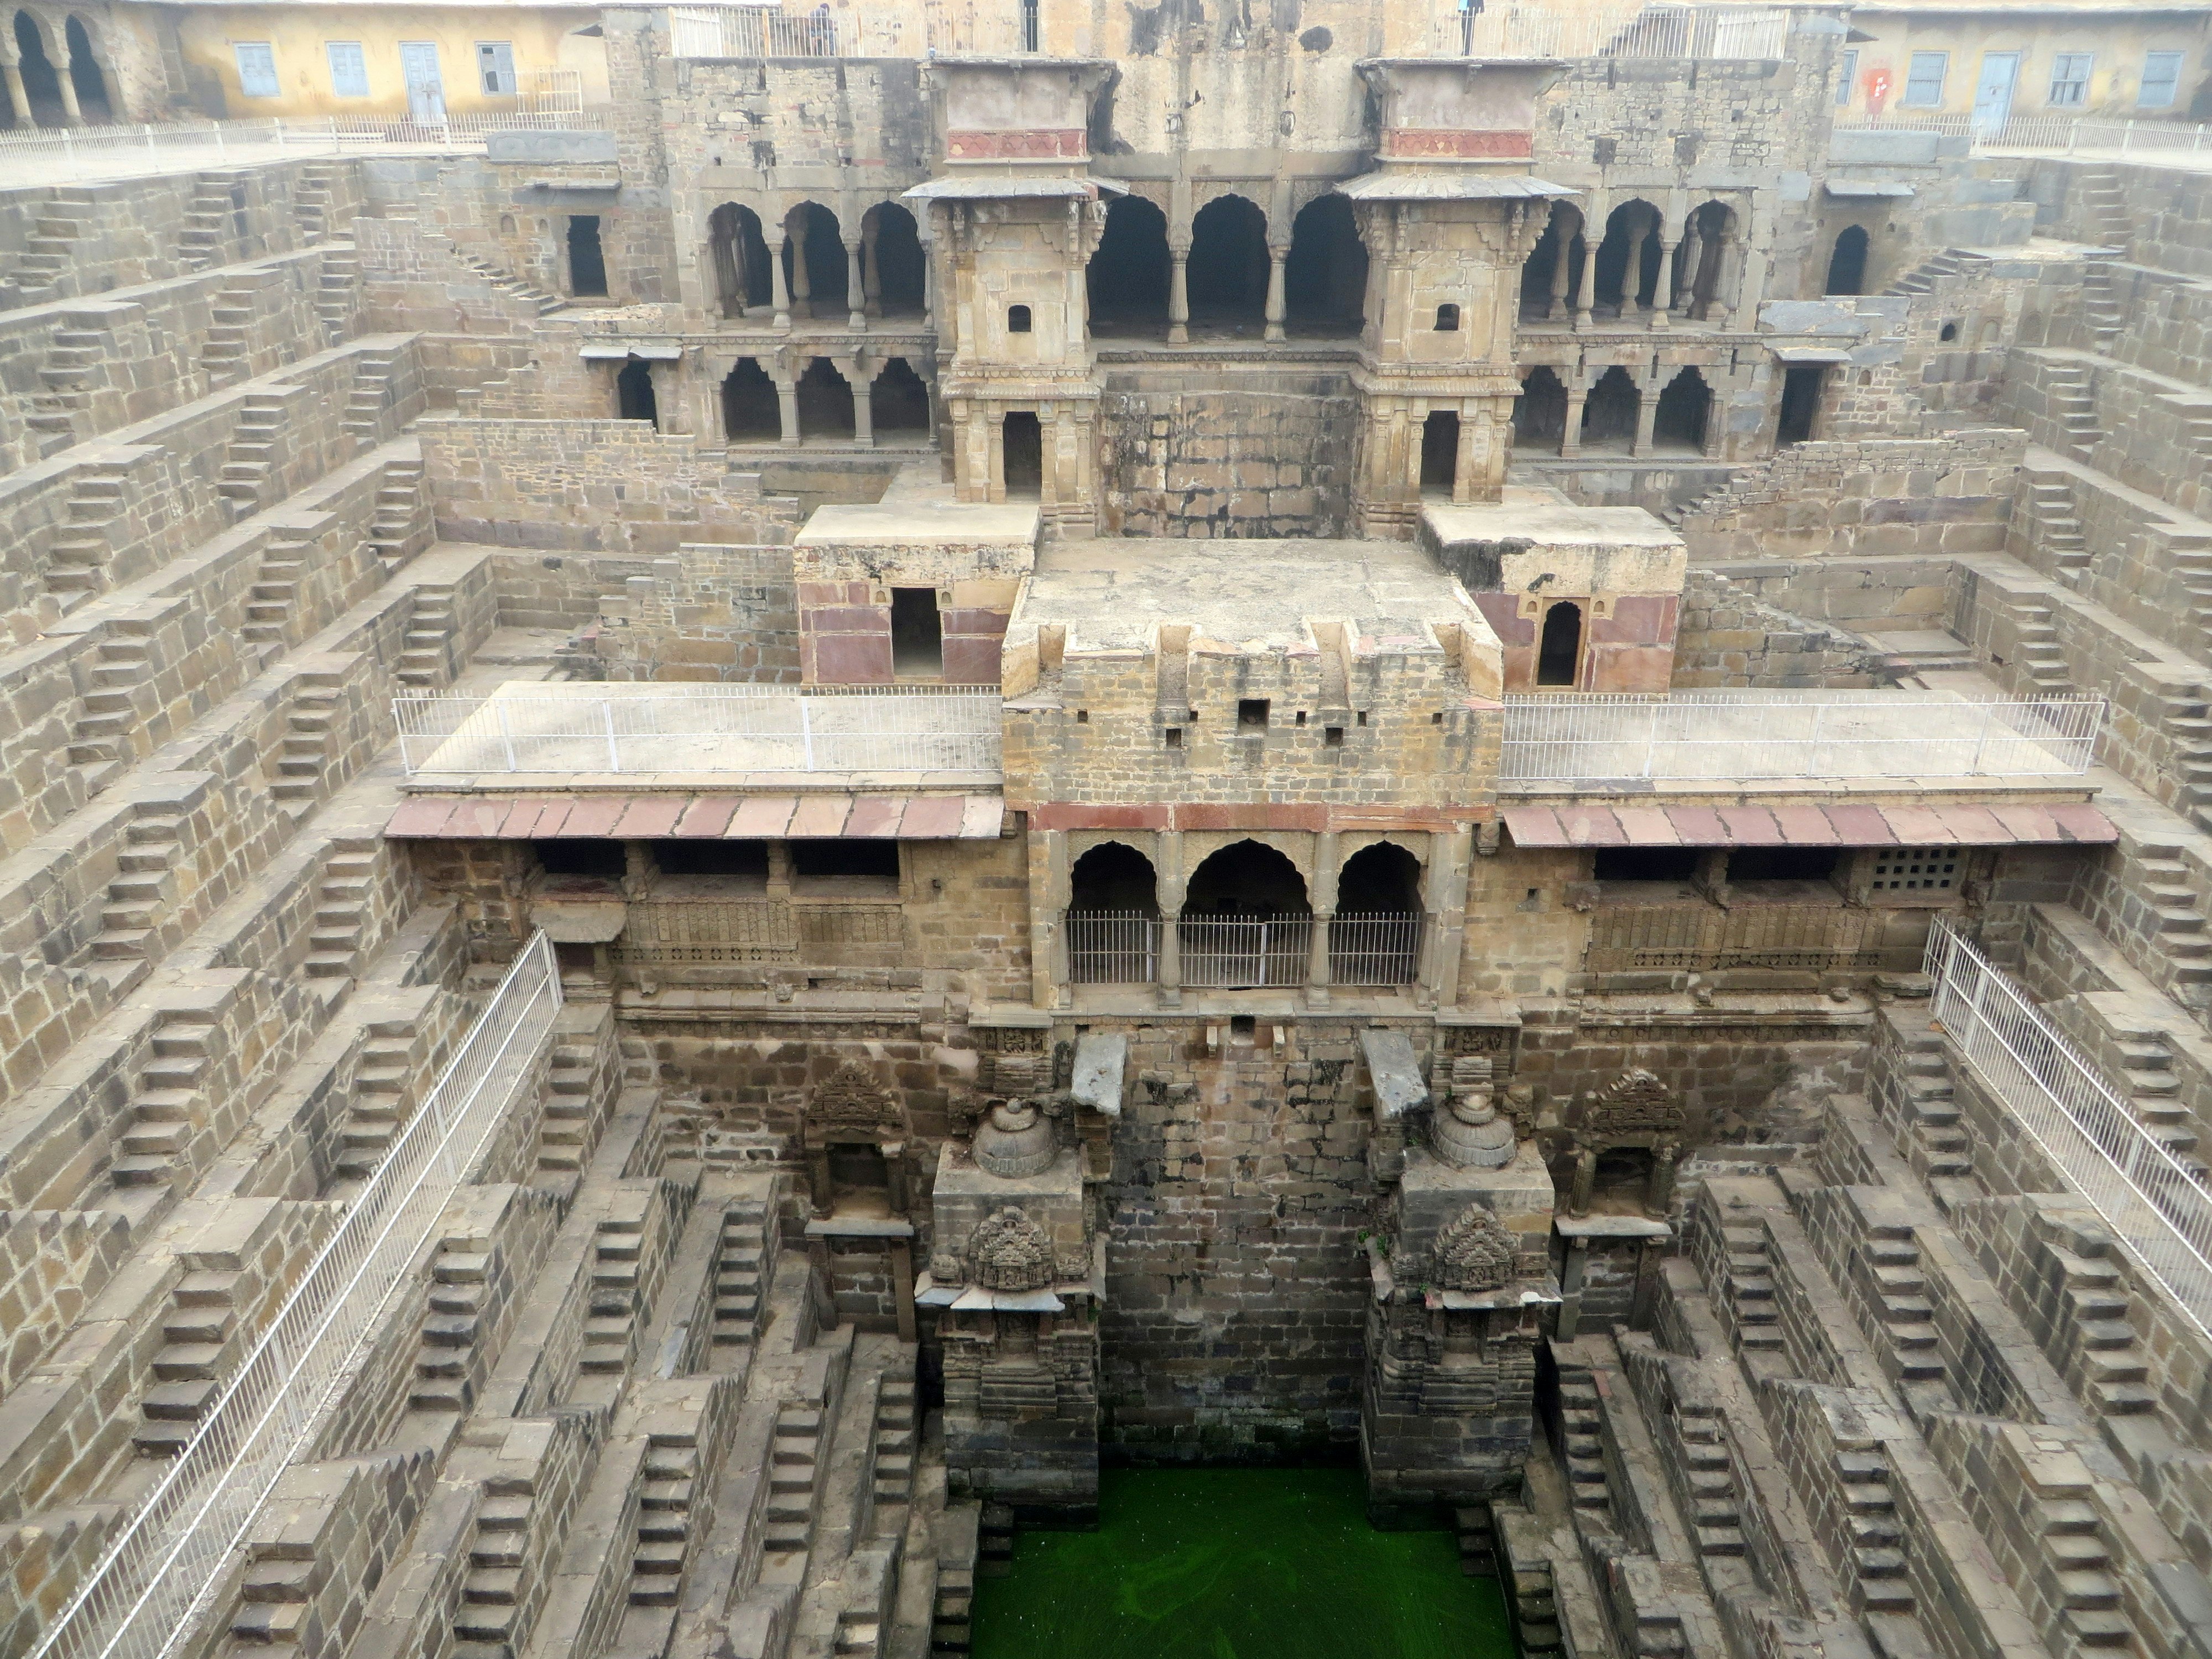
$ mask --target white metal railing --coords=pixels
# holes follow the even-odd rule
[[[789,16],[774,7],[759,5],[670,6],[668,12],[672,52],[678,58],[835,58],[841,56],[838,21],[827,11]]]
[[[1069,911],[1065,919],[1070,981],[1073,983],[1154,984],[1158,977],[1158,953],[1160,921],[1158,917],[1135,911]]]
[[[31,1659],[162,1659],[204,1618],[222,1573],[285,1467],[310,1447],[406,1272],[509,1109],[535,1055],[550,1042],[561,996],[553,951],[542,932],[527,941],[460,1048],[176,1459],[33,1650]]]
[[[448,693],[403,696],[393,701],[403,762],[409,773],[584,774],[880,771],[996,771],[1000,766],[1000,699],[995,689],[905,687],[797,688],[769,685],[664,682],[538,684],[481,696]]]
[[[1977,122],[1972,114],[1892,108],[1877,115],[1838,116],[1832,125],[1838,131],[1927,131],[1953,137],[1971,137],[1977,150],[2004,151],[2024,150],[2064,154],[2109,152],[2147,155],[2179,152],[2204,153],[2212,149],[2212,127],[2188,121],[2051,115],[2011,116],[1999,125]]]
[[[1629,694],[1539,694],[1507,698],[1500,774],[1502,781],[1643,779],[2078,775],[2092,764],[2106,702],[2094,695],[1985,700],[1905,691],[1741,692],[1692,690],[1650,697]]]
[[[77,174],[118,173],[191,161],[262,161],[290,155],[351,154],[380,149],[482,149],[491,131],[599,128],[606,125],[606,112],[578,109],[455,115],[428,123],[408,118],[343,117],[88,126],[0,131],[0,163],[58,166]]]
[[[1304,984],[1309,978],[1313,918],[1304,915],[1283,915],[1254,918],[1183,917],[1178,926],[1182,984],[1193,988],[1242,988],[1289,987]]]
[[[539,67],[523,70],[518,105],[522,112],[545,116],[574,116],[585,109],[583,76],[580,70]]]
[[[2124,1098],[2016,985],[1948,922],[1940,920],[1931,932],[1925,963],[1935,983],[1932,1013],[1990,1091],[2200,1330],[2212,1334],[2212,1193],[2137,1121]]]
[[[1759,6],[1657,3],[1559,11],[1539,6],[1510,4],[1477,9],[1443,7],[1431,25],[1430,47],[1436,55],[1480,58],[1583,58],[1778,59],[1785,55],[1790,14],[1785,9]]]
[[[1038,50],[1037,13],[1031,5],[977,8],[961,0],[924,0],[919,6],[854,8],[835,13],[794,0],[791,12],[775,3],[671,6],[667,15],[672,55],[680,58],[922,58],[930,55],[1017,55]]]

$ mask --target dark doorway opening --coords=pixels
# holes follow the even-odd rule
[[[1307,335],[1323,337],[1356,336],[1362,325],[1369,262],[1349,199],[1333,192],[1310,203],[1296,217],[1284,269],[1286,325]]]
[[[1071,872],[1071,912],[1128,912],[1155,917],[1158,913],[1154,865],[1144,854],[1120,842],[1104,842],[1086,850],[1077,860]]]
[[[1613,301],[1612,310],[1624,315],[1632,309],[1632,302],[1647,302],[1657,283],[1661,259],[1657,228],[1661,218],[1656,209],[1648,203],[1638,200],[1621,204],[1610,214],[1596,259],[1595,293],[1598,299]]]
[[[1420,864],[1409,851],[1393,843],[1379,842],[1359,850],[1344,862],[1339,878],[1337,911],[1339,915],[1409,914],[1419,911]]]
[[[1006,493],[1009,498],[1036,499],[1041,494],[1042,473],[1042,432],[1038,416],[1031,411],[1016,411],[1006,415],[1002,427],[1003,473]]]
[[[107,123],[113,117],[103,75],[94,56],[88,30],[76,16],[70,16],[65,24],[64,40],[70,59],[70,73],[81,112],[88,123]]]
[[[872,289],[867,307],[871,313],[889,316],[916,316],[924,312],[926,259],[913,214],[897,204],[881,204],[871,210],[864,221],[864,231],[872,234]],[[872,272],[864,268],[864,282]]]
[[[740,359],[722,384],[721,397],[725,436],[732,443],[776,442],[781,438],[781,415],[777,388],[755,359]]]
[[[1513,426],[1516,443],[1557,451],[1565,435],[1567,411],[1566,387],[1550,367],[1539,365],[1524,379],[1521,395],[1515,406]]]
[[[1239,331],[1262,320],[1269,277],[1265,216],[1255,204],[1242,196],[1230,195],[1207,204],[1194,217],[1187,281],[1191,319]]]
[[[1455,411],[1438,410],[1427,414],[1422,430],[1420,485],[1424,491],[1437,490],[1448,495],[1454,489],[1460,441],[1460,416]]]
[[[738,878],[764,885],[769,870],[767,845],[763,841],[699,838],[666,839],[653,842],[653,862],[663,875]]]
[[[1528,321],[1551,319],[1553,295],[1559,294],[1563,309],[1572,303],[1574,284],[1579,276],[1582,220],[1578,213],[1556,209],[1522,268],[1521,291],[1522,316]],[[1565,264],[1565,283],[1559,282],[1561,262]]]
[[[811,358],[795,387],[799,428],[801,437],[849,441],[854,436],[853,390],[836,366],[825,357]]]
[[[533,843],[539,867],[547,876],[619,879],[627,874],[626,843],[611,839],[546,839]]]
[[[617,375],[617,384],[619,418],[642,421],[657,425],[657,400],[649,362],[634,359],[627,362]]]
[[[1625,368],[1616,365],[1607,368],[1587,395],[1584,406],[1582,441],[1583,448],[1626,450],[1632,446],[1640,408],[1640,396],[1634,380]]]
[[[19,11],[15,16],[14,29],[20,60],[20,72],[34,121],[42,127],[63,125],[65,115],[61,100],[58,75],[46,50],[42,35],[27,13]]]
[[[576,215],[568,217],[567,240],[571,295],[577,296],[605,296],[609,292],[601,235],[601,221],[597,215]]]
[[[1261,842],[1245,840],[1216,851],[1194,871],[1188,887],[1183,913],[1187,916],[1241,916],[1310,915],[1311,910],[1304,878],[1286,855]]]
[[[904,358],[892,358],[874,380],[870,390],[872,427],[878,443],[895,436],[904,441],[925,441],[931,423],[927,386]]]
[[[1164,215],[1155,204],[1138,196],[1115,199],[1109,210],[1100,241],[1086,268],[1086,283],[1093,335],[1164,329],[1167,320],[1171,270]]]
[[[1142,854],[1121,843],[1107,842],[1091,848],[1078,859],[1072,871],[1068,926],[1070,979],[1076,983],[1146,983],[1157,978],[1157,884],[1153,866]]]
[[[1685,367],[1661,392],[1655,412],[1654,447],[1657,449],[1701,451],[1705,440],[1711,404],[1711,392],[1697,367]]]
[[[1786,366],[1779,414],[1777,439],[1778,447],[1809,441],[1815,435],[1827,366],[1799,364]]]
[[[1860,226],[1849,226],[1839,233],[1835,241],[1823,291],[1826,295],[1856,295],[1863,293],[1869,247],[1869,233]]]
[[[1695,880],[1702,857],[1702,850],[1693,848],[1622,848],[1598,849],[1594,855],[1593,878],[1600,882],[1683,884]]]
[[[709,216],[710,240],[721,313],[726,318],[742,318],[751,308],[772,305],[773,288],[767,246],[757,215],[741,204],[725,204]]]
[[[943,672],[942,626],[935,588],[898,587],[891,589],[891,624],[893,670],[896,676],[941,678]]]
[[[1537,662],[1536,684],[1540,687],[1573,687],[1577,682],[1583,633],[1582,607],[1574,601],[1559,601],[1550,605],[1544,613]]]

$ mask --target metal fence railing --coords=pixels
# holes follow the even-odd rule
[[[812,773],[831,771],[996,771],[1000,766],[1000,698],[995,689],[968,687],[795,688],[740,683],[533,684],[527,691],[409,696],[393,702],[403,763],[409,774]]]
[[[549,1043],[562,998],[553,951],[541,932],[526,943],[448,1065],[176,1459],[31,1654],[33,1659],[163,1659],[204,1618],[226,1561],[238,1547],[284,1468],[311,1446],[414,1259],[509,1109],[534,1057]]]
[[[1253,988],[1298,986],[1308,982],[1314,919],[1309,915],[1285,915],[1255,918],[1183,917],[1178,929],[1182,985],[1194,988]]]
[[[1429,30],[1428,47],[1433,55],[1480,58],[1583,58],[1778,59],[1785,55],[1790,14],[1784,9],[1752,6],[1656,3],[1558,11],[1540,6],[1509,3],[1502,6],[1444,6],[1436,14]]]
[[[1931,931],[1925,965],[1935,984],[1931,1012],[1970,1064],[2067,1181],[2077,1188],[2126,1248],[2172,1296],[2197,1328],[2212,1335],[2212,1194],[2135,1115],[2124,1098],[2017,986],[1950,925],[1940,920]]]
[[[607,125],[606,111],[579,109],[454,115],[430,122],[404,117],[272,118],[269,119],[99,125],[0,131],[0,163],[67,167],[73,175],[123,172],[191,161],[255,161],[295,155],[356,154],[381,149],[483,149],[489,134],[504,131],[599,129]]]
[[[1418,913],[1343,914],[1320,924],[1310,916],[1243,919],[1188,918],[1179,925],[1182,981],[1190,986],[1302,985],[1310,977],[1312,927],[1325,927],[1330,982],[1346,988],[1414,984],[1419,976],[1423,922]],[[1069,911],[1064,918],[1070,983],[1148,984],[1158,981],[1161,919],[1140,911]]]
[[[1415,983],[1419,976],[1422,917],[1413,913],[1366,914],[1340,913],[1327,922],[1328,969],[1333,984],[1344,987],[1386,986]]]
[[[1832,125],[1844,131],[1915,131],[1972,138],[1975,149],[1997,151],[2023,150],[2063,154],[2109,152],[2150,156],[2163,153],[2204,153],[2212,147],[2212,126],[2186,121],[2051,115],[2011,116],[2000,123],[1978,122],[1971,113],[1892,108],[1878,115],[1838,116]]]
[[[1065,919],[1070,983],[1151,984],[1158,978],[1158,952],[1160,922],[1158,917],[1136,911],[1069,911]]]
[[[1908,691],[1756,692],[1688,690],[1654,697],[1629,694],[1539,694],[1507,698],[1499,777],[1505,781],[1648,779],[1865,778],[2079,775],[2093,763],[2105,700],[2088,694],[2030,699],[1974,699]]]

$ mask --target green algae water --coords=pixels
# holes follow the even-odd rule
[[[972,1659],[1510,1659],[1515,1651],[1503,1594],[1497,1581],[1463,1577],[1455,1539],[1448,1532],[1377,1532],[1366,1523],[1362,1477],[1356,1469],[1103,1471],[1099,1529],[1086,1533],[1024,1532],[1017,1536],[1011,1576],[977,1581]]]

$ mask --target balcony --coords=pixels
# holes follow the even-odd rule
[[[995,783],[1000,770],[1000,700],[994,688],[811,688],[696,683],[510,683],[488,696],[450,694],[403,696],[393,702],[403,762],[409,775],[453,787],[460,778],[489,775],[654,775],[790,782],[823,775],[985,775]]]
[[[1507,699],[1500,771],[1502,787],[1548,783],[1734,782],[1765,780],[2046,779],[2083,775],[2092,764],[2105,710],[2104,698],[2084,695],[2031,699],[1968,697],[1944,692],[1897,690],[1784,692],[1701,690],[1654,696],[1599,694],[1531,695]]]

